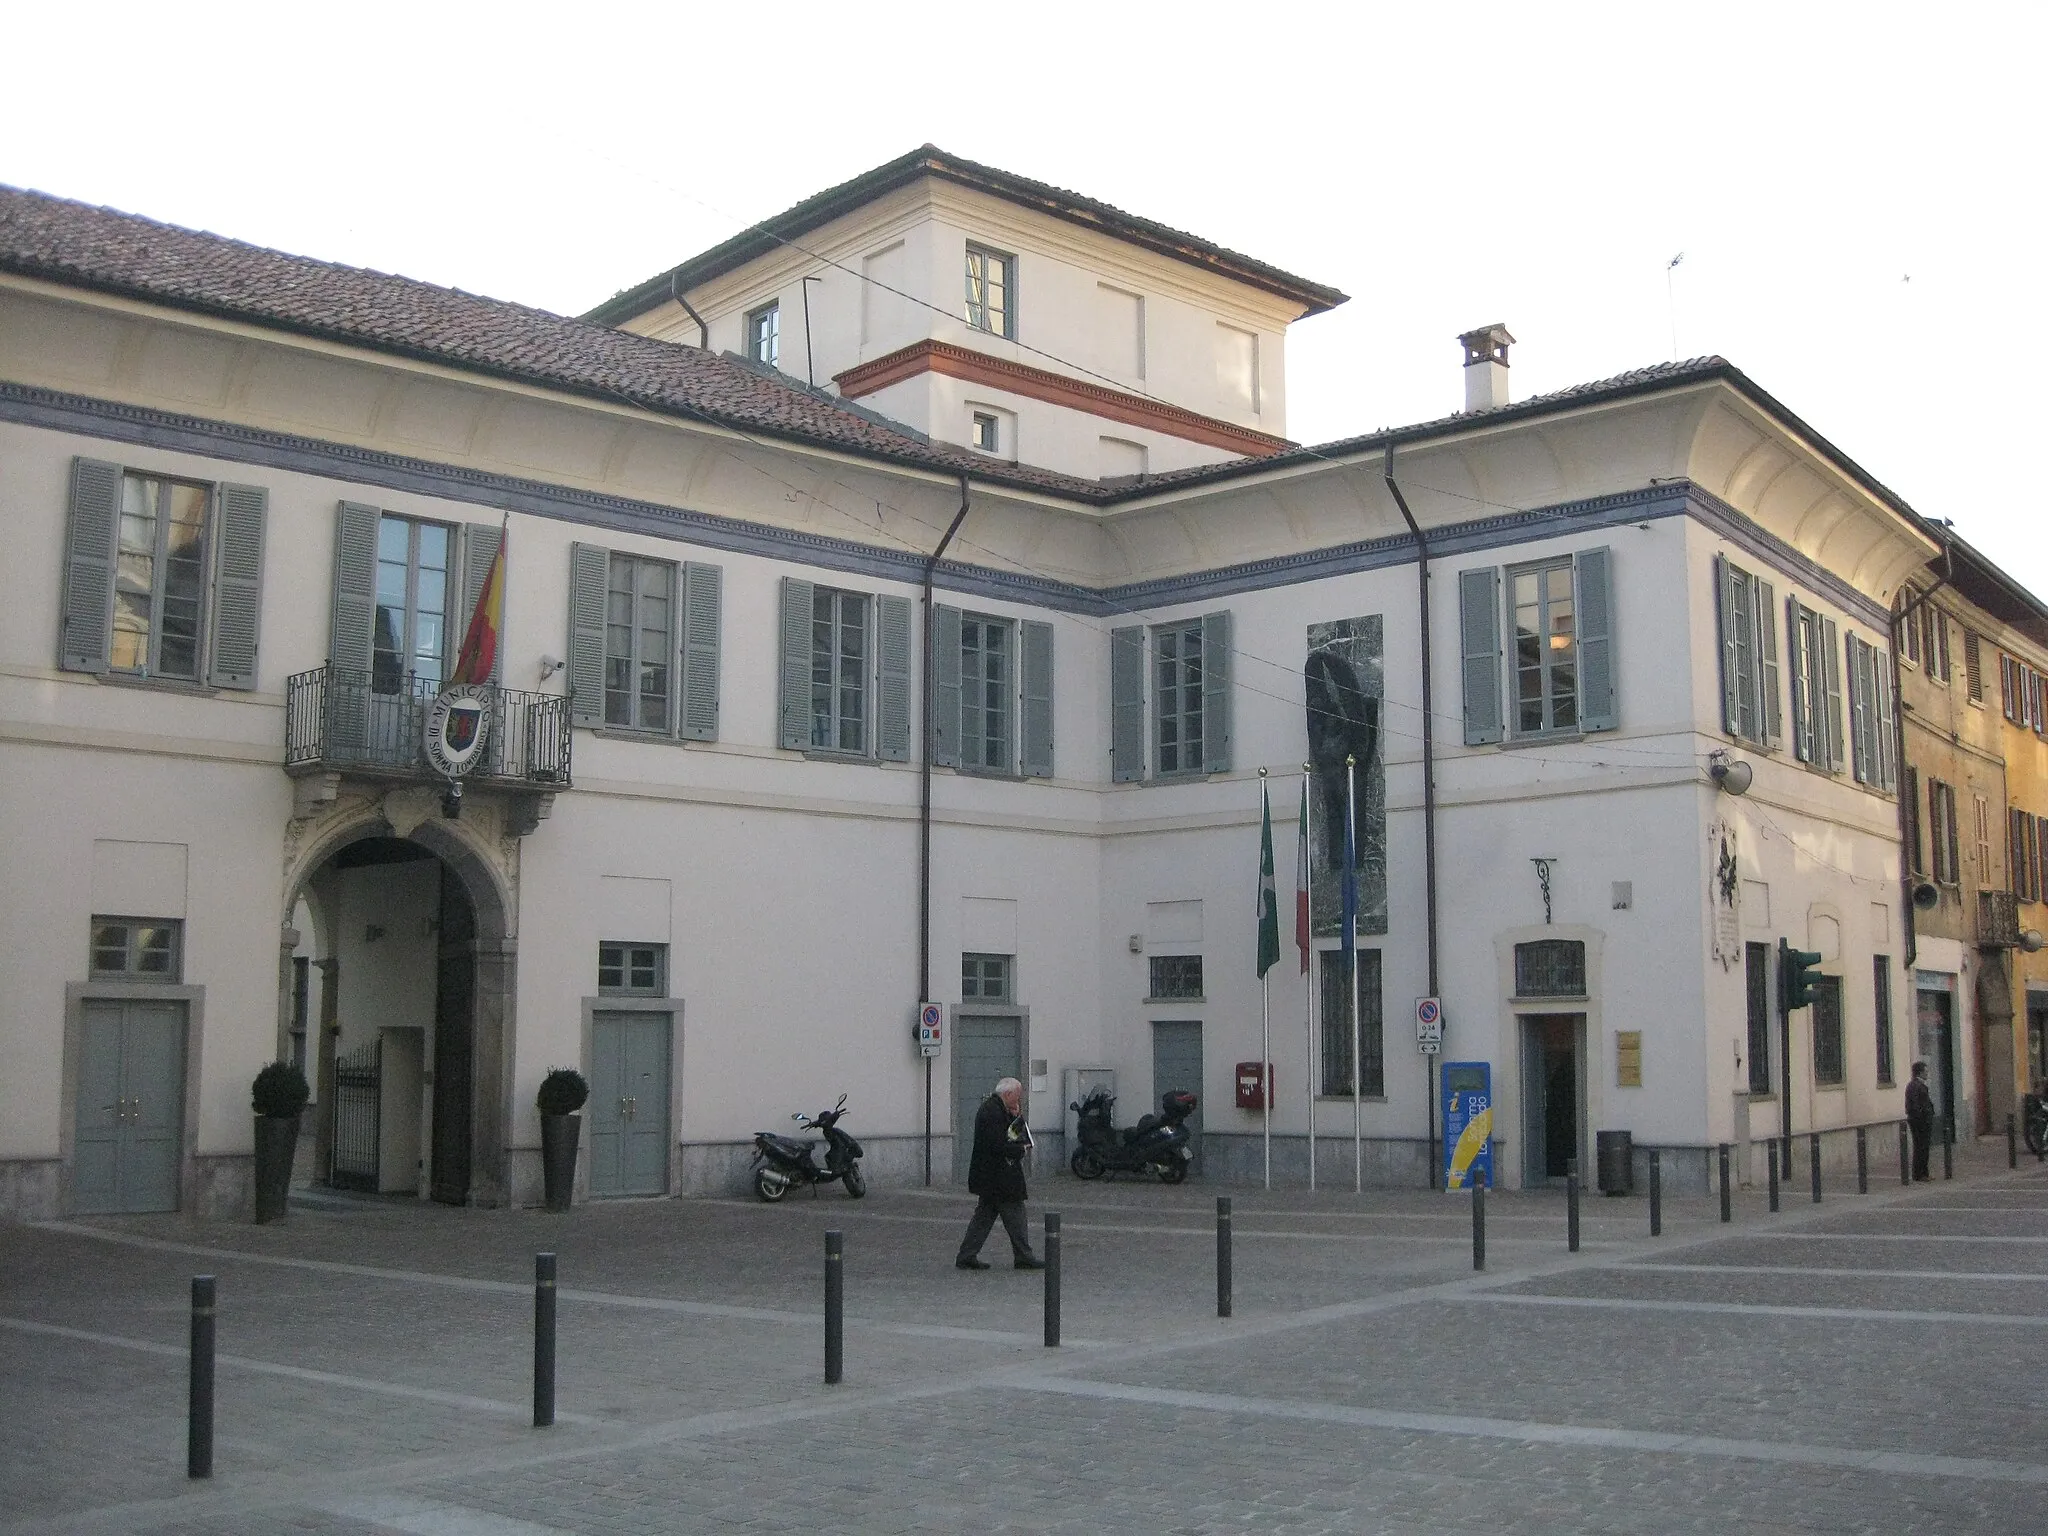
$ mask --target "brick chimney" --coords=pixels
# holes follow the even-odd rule
[[[1509,403],[1508,348],[1515,340],[1503,325],[1496,323],[1463,334],[1458,338],[1464,350],[1465,409],[1468,413],[1500,407]]]

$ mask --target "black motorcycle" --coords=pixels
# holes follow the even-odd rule
[[[858,1163],[863,1153],[860,1144],[838,1126],[847,1098],[843,1093],[832,1108],[809,1117],[799,1112],[791,1116],[803,1130],[820,1130],[824,1135],[825,1165],[821,1170],[812,1157],[820,1142],[763,1131],[755,1135],[754,1189],[763,1202],[778,1202],[793,1186],[816,1186],[837,1180],[843,1183],[850,1198],[861,1198],[866,1192],[866,1182]]]
[[[1185,1123],[1199,1105],[1195,1094],[1177,1090],[1162,1095],[1160,1115],[1145,1114],[1135,1125],[1118,1130],[1113,1123],[1114,1096],[1104,1087],[1097,1087],[1082,1100],[1069,1106],[1078,1113],[1078,1144],[1069,1161],[1075,1177],[1091,1181],[1113,1171],[1156,1172],[1163,1183],[1175,1185],[1184,1181],[1193,1158],[1190,1133]]]

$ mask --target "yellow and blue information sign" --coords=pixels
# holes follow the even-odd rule
[[[1440,1070],[1441,1123],[1444,1129],[1443,1140],[1445,1189],[1458,1190],[1480,1182],[1489,1189],[1495,1186],[1492,1151],[1493,1117],[1489,1062],[1446,1062]]]

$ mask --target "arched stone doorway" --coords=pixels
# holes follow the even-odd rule
[[[314,1177],[387,1191],[416,1193],[446,1204],[506,1205],[516,950],[509,882],[499,867],[503,851],[481,845],[455,823],[407,814],[415,809],[395,794],[327,826],[294,863],[285,906],[285,942],[300,958],[310,954],[320,977],[317,1022],[307,1067],[316,1084]],[[337,1086],[357,1083],[366,1063],[376,1064],[375,1143],[366,1180],[360,1104]],[[280,986],[280,1037],[289,1029],[294,1002],[290,986]],[[310,918],[311,933],[293,929],[293,913]],[[340,1144],[344,1104],[353,1140]]]

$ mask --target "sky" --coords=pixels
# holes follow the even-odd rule
[[[1108,201],[1347,292],[1352,302],[1294,328],[1288,340],[1288,435],[1314,443],[1439,416],[1462,407],[1458,332],[1506,323],[1516,399],[1679,357],[1721,354],[1922,514],[1943,520],[2040,595],[2048,596],[2048,492],[2026,466],[2037,414],[2044,168],[2038,63],[2048,42],[2048,7],[2015,4],[1397,5],[882,4],[475,6],[453,4],[34,6],[16,0],[6,23],[13,57],[0,180],[265,244],[574,314],[790,204],[924,143]]]

